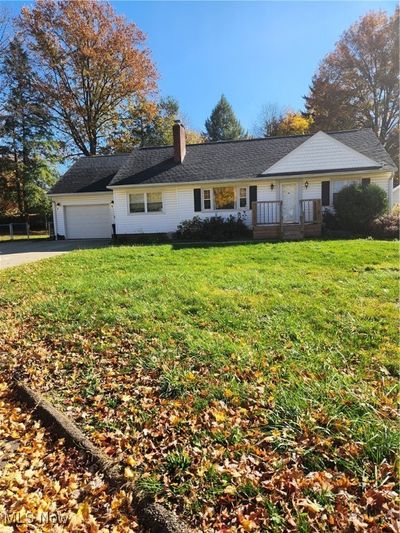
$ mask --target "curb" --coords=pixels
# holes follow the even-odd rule
[[[84,434],[67,416],[57,409],[40,394],[34,391],[23,382],[16,380],[13,384],[13,390],[16,398],[33,408],[33,415],[51,429],[53,433],[66,439],[69,444],[75,447],[95,464],[103,473],[107,481],[111,487],[129,489],[133,495],[132,502],[139,522],[146,530],[156,533],[189,533],[188,527],[180,521],[176,515],[159,504],[147,499],[142,499],[135,494],[134,487],[128,484],[122,475],[120,466],[109,458],[87,438]]]

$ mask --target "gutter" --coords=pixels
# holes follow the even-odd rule
[[[137,188],[160,187],[187,185],[195,186],[198,184],[207,184],[211,185],[216,183],[220,184],[229,183],[243,183],[254,182],[256,183],[263,180],[277,180],[300,178],[304,178],[304,176],[324,177],[335,176],[340,176],[344,174],[362,175],[371,174],[378,172],[387,173],[392,171],[389,169],[385,169],[381,167],[377,168],[376,167],[367,169],[355,171],[347,170],[339,170],[332,172],[327,172],[311,171],[302,173],[287,175],[266,175],[260,174],[253,177],[246,177],[235,179],[207,180],[202,180],[179,182],[171,182],[145,183],[117,185],[110,185],[106,188],[110,190],[118,189]]]

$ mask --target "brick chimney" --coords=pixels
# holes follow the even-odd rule
[[[174,157],[174,161],[178,163],[182,163],[185,157],[186,153],[186,148],[185,129],[183,125],[180,120],[175,120],[173,127],[173,135]]]

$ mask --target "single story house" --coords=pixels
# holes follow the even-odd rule
[[[125,154],[83,157],[77,160],[49,192],[52,201],[55,233],[67,239],[126,237],[174,232],[181,221],[197,216],[204,217],[242,213],[255,238],[300,238],[310,235],[319,235],[321,231],[321,211],[332,208],[335,195],[344,187],[352,183],[376,184],[386,192],[391,203],[395,165],[371,129],[364,129],[305,135],[231,141],[186,145],[184,126],[177,120],[173,127],[173,146],[135,148],[131,153]]]

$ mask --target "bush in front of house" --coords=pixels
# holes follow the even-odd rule
[[[371,230],[370,232],[371,236],[377,239],[398,239],[400,231],[400,206],[396,206],[389,214],[382,215],[374,220],[371,225]]]
[[[236,215],[231,215],[226,218],[219,216],[208,217],[203,219],[197,216],[191,219],[182,221],[177,228],[176,237],[179,240],[194,241],[218,241],[248,238],[251,236],[251,232],[245,223],[244,215],[240,213]]]
[[[381,216],[387,208],[387,198],[386,193],[379,187],[371,184],[365,187],[361,185],[351,185],[342,189],[336,196],[334,202],[335,212],[335,216],[341,229],[359,234],[369,234],[371,226],[373,220]]]

